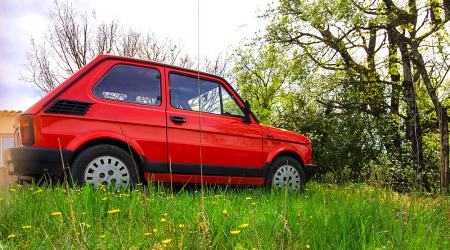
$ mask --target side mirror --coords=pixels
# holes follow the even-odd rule
[[[244,102],[243,113],[244,111],[244,117],[242,118],[243,122],[247,123],[251,123],[250,115],[251,111],[249,102],[246,99]]]

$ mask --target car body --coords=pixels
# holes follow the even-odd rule
[[[302,171],[308,175],[318,168],[312,164],[312,150],[311,141],[305,136],[292,132],[260,124],[256,117],[250,111],[248,105],[223,78],[205,73],[173,66],[131,58],[106,55],[100,55],[31,107],[18,118],[15,127],[16,134],[15,139],[16,147],[5,152],[10,174],[25,176],[39,176],[46,173],[52,175],[62,175],[65,168],[70,169],[82,152],[96,145],[112,145],[121,149],[129,154],[133,160],[133,164],[139,174],[141,180],[157,182],[192,183],[207,183],[241,185],[263,185],[275,159],[283,156],[293,158],[301,165]]]

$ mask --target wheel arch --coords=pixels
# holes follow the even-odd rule
[[[281,156],[287,156],[291,157],[295,159],[299,162],[302,167],[304,167],[304,162],[300,154],[298,153],[294,150],[287,148],[281,148],[278,150],[274,151],[270,154],[269,155],[266,161],[266,167],[267,165],[270,167],[275,159]]]
[[[144,180],[143,171],[143,164],[141,156],[140,156],[135,148],[131,145],[121,140],[115,138],[105,137],[100,137],[102,138],[97,138],[89,140],[80,145],[74,152],[74,153],[69,162],[69,166],[71,166],[73,162],[78,156],[79,154],[88,148],[92,147],[93,146],[105,144],[110,145],[116,146],[124,150],[125,152],[130,153],[131,150],[132,157],[137,166],[139,171],[138,172],[140,180],[140,181]]]
[[[285,150],[280,152],[276,155],[275,156],[272,160],[272,161],[279,157],[284,156],[288,156],[293,158],[299,162],[303,169],[304,165],[304,162],[300,155],[293,151],[289,150]]]

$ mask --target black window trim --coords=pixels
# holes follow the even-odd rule
[[[149,66],[137,65],[129,63],[119,62],[114,64],[104,73],[102,75],[96,82],[91,89],[91,93],[93,97],[103,100],[121,103],[137,105],[148,107],[161,107],[163,100],[162,96],[163,88],[162,74],[160,70],[157,68]],[[100,82],[114,67],[120,65],[131,66],[150,69],[156,70],[159,74],[160,91],[159,92],[161,99],[159,105],[153,105],[145,104],[134,102],[122,101],[118,100],[114,100],[101,97],[95,95],[94,90],[95,88]]]
[[[224,85],[218,81],[202,77],[195,76],[181,72],[175,71],[169,71],[168,74],[168,79],[167,79],[169,90],[169,96],[170,94],[169,102],[171,107],[178,110],[188,111],[198,113],[202,113],[221,116],[231,117],[243,119],[245,115],[242,116],[230,114],[224,114],[223,109],[223,104],[221,91],[222,87],[224,88],[239,108],[240,109],[242,113],[244,113],[243,109],[236,100],[236,99],[233,94],[230,94],[230,93]],[[218,84],[219,85],[220,105],[221,113],[219,114],[211,113],[209,112],[190,110],[174,107],[171,102],[172,100],[170,84],[170,75],[173,74],[202,80],[206,81],[210,81]]]

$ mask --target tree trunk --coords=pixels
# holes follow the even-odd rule
[[[438,122],[439,129],[440,147],[440,160],[441,182],[441,192],[444,194],[448,194],[449,184],[449,177],[448,173],[449,163],[449,136],[448,138],[449,129],[447,111],[445,107],[443,107],[436,94],[436,88],[432,84],[422,56],[418,50],[417,45],[413,44],[411,46],[414,57],[413,61],[418,69],[420,73],[426,87],[429,96],[434,106]]]
[[[407,130],[411,144],[412,157],[415,165],[416,181],[420,181],[420,187],[423,187],[427,191],[431,190],[425,170],[423,155],[422,136],[423,136],[420,124],[420,119],[417,106],[415,88],[412,75],[411,60],[407,45],[406,43],[401,42],[399,43],[400,52],[402,57],[403,75],[404,78],[402,84],[403,92],[407,105]]]
[[[449,170],[448,172],[449,166],[449,139],[448,135],[449,131],[448,120],[448,116],[446,108],[441,107],[441,111],[438,116],[441,119],[438,119],[439,123],[440,141],[440,153],[441,157],[440,161],[441,167],[441,192],[445,195],[449,194]]]

